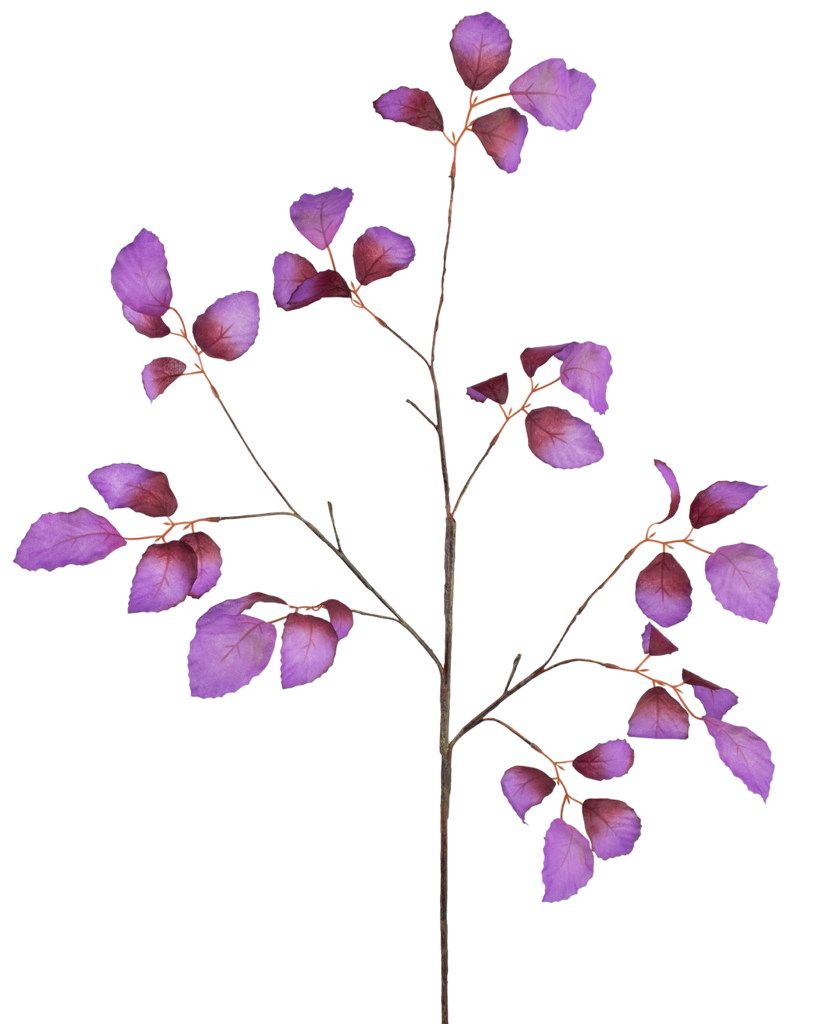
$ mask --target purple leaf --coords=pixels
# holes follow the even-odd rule
[[[534,767],[516,766],[506,770],[501,780],[501,787],[504,795],[513,809],[525,823],[525,813],[533,806],[540,804],[544,798],[550,794],[555,787],[555,782],[542,771]]]
[[[668,487],[671,493],[671,499],[669,511],[665,518],[659,521],[656,525],[663,523],[674,516],[679,507],[680,501],[680,490],[674,473],[665,463],[659,460],[655,459],[654,464],[662,476]]]
[[[467,395],[472,399],[480,403],[491,400],[502,406],[508,400],[508,375],[504,373],[467,388]]]
[[[312,264],[301,255],[285,252],[275,258],[273,266],[273,275],[274,279],[273,296],[278,307],[284,310],[289,311],[299,308],[303,305],[308,305],[317,300],[313,297],[301,304],[291,302],[292,295],[304,281],[315,276],[317,272]]]
[[[359,284],[364,286],[390,276],[400,270],[407,268],[415,257],[415,248],[410,238],[396,233],[384,226],[370,227],[355,242],[353,248],[353,258],[355,270]]]
[[[593,854],[588,840],[576,829],[559,818],[553,821],[545,836],[542,878],[545,886],[544,902],[555,902],[567,899],[575,894],[589,881],[593,874]]]
[[[512,82],[509,88],[515,102],[525,111],[531,114],[543,125],[566,131],[575,129],[580,125],[596,84],[587,74],[568,68],[562,59],[552,58],[536,65]]]
[[[570,390],[586,399],[595,412],[603,414],[607,411],[606,386],[612,373],[610,352],[607,347],[588,342],[580,343],[574,342],[561,347],[555,356],[562,362],[561,383]]]
[[[774,770],[770,749],[765,741],[747,728],[728,723],[707,715],[703,720],[716,745],[719,757],[735,776],[742,780],[750,791],[761,796],[765,802],[768,797]]]
[[[239,358],[253,345],[257,336],[259,324],[259,306],[257,294],[248,290],[228,295],[217,300],[198,316],[193,325],[193,339],[206,355],[228,361]]]
[[[132,311],[152,317],[160,317],[170,308],[172,292],[164,246],[156,235],[143,228],[131,242],[119,251],[111,272],[111,283],[120,301]]]
[[[180,360],[172,357],[160,357],[145,366],[142,372],[143,385],[147,395],[152,402],[163,393],[180,376],[186,371],[186,364]]]
[[[319,194],[304,194],[290,206],[290,217],[297,230],[312,244],[321,250],[327,249],[332,242],[342,223],[353,196],[352,190],[334,188],[326,192]]]
[[[122,303],[122,311],[125,318],[134,328],[137,332],[151,339],[159,339],[170,334],[170,329],[161,317],[139,313]]]
[[[150,471],[136,464],[124,463],[105,466],[91,472],[88,480],[104,499],[110,509],[127,508],[151,517],[171,517],[179,506],[170,486],[166,474],[160,471]]]
[[[485,11],[480,15],[464,17],[453,29],[450,45],[455,66],[465,85],[472,91],[482,90],[506,68],[510,57],[512,40],[504,23]]]
[[[643,694],[638,701],[629,721],[628,736],[640,738],[675,739],[687,739],[689,732],[689,717],[684,708],[660,687],[652,687]]]
[[[327,612],[333,627],[339,640],[345,639],[353,625],[353,613],[346,605],[335,599],[330,599],[320,604]]]
[[[212,589],[218,581],[221,575],[222,558],[219,546],[210,536],[203,532],[195,532],[184,536],[181,541],[193,551],[197,558],[197,577],[189,592],[190,597],[199,598]]]
[[[14,562],[23,568],[29,570],[44,569],[48,571],[71,564],[86,565],[104,558],[118,548],[125,546],[126,541],[108,520],[84,508],[80,508],[70,513],[45,513],[30,527],[18,548]]]
[[[283,689],[308,683],[320,677],[331,667],[335,658],[338,636],[333,626],[325,620],[316,616],[292,613],[286,618],[281,647],[281,680]]]
[[[638,574],[635,595],[637,605],[643,613],[665,627],[669,627],[683,621],[688,615],[692,606],[690,581],[684,569],[669,552],[661,552]]]
[[[138,564],[132,583],[128,606],[128,613],[147,612],[159,612],[171,608],[185,600],[196,581],[198,572],[197,556],[190,546],[181,541],[151,544],[144,552]]]
[[[768,552],[754,545],[739,543],[718,548],[705,562],[705,574],[715,597],[724,608],[741,617],[767,623],[772,615],[779,591],[779,580],[774,560]]]
[[[486,152],[494,161],[498,167],[508,173],[514,173],[521,163],[521,150],[528,132],[527,119],[513,108],[503,108],[478,118],[471,123],[471,129],[481,142]]]
[[[543,346],[527,348],[522,352],[520,358],[524,371],[530,378],[533,377],[538,368],[563,349],[565,345],[557,345],[555,346]]]
[[[634,751],[628,742],[622,739],[600,743],[573,760],[573,768],[582,775],[596,781],[601,781],[623,776],[630,770],[634,761]]]
[[[745,506],[766,485],[758,486],[742,482],[718,481],[696,495],[691,504],[689,515],[691,525],[698,529],[717,522]]]
[[[442,131],[444,126],[442,115],[429,93],[419,89],[411,89],[404,86],[387,92],[374,101],[373,105],[376,112],[386,119],[407,124],[428,131]]]
[[[240,614],[258,602],[285,604],[283,599],[257,592],[241,598],[229,600],[213,607],[198,620],[196,633],[191,643],[188,660],[191,695],[203,698],[216,698],[235,691],[246,685],[268,665],[276,644],[277,632],[273,624],[254,617]]]
[[[716,685],[683,668],[682,673],[683,683],[691,685],[696,696],[703,706],[707,715],[721,720],[726,712],[738,703],[738,697],[730,690]]]
[[[313,276],[303,281],[291,296],[289,308],[294,309],[306,306],[323,298],[332,297],[350,298],[349,287],[341,275],[332,270],[325,270],[317,273]]]
[[[543,407],[531,411],[526,418],[527,443],[534,455],[552,467],[564,469],[580,468],[598,462],[603,456],[604,450],[591,426],[562,409],[553,407]]]
[[[642,635],[642,644],[643,652],[651,656],[661,656],[671,654],[680,649],[669,640],[655,627],[651,623],[647,623]]]
[[[621,800],[607,799],[586,799],[582,807],[585,829],[591,841],[593,852],[602,859],[608,859],[629,854],[632,850],[641,833],[641,821],[632,808]]]

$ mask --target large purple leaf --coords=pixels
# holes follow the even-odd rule
[[[636,581],[635,597],[638,606],[643,613],[664,627],[669,627],[683,621],[688,615],[692,607],[691,594],[691,583],[684,569],[669,552],[661,552],[639,574]]]
[[[444,126],[442,115],[430,94],[424,90],[408,88],[403,86],[387,92],[374,101],[373,105],[376,112],[386,119],[407,124],[428,131],[442,131]]]
[[[524,371],[530,378],[533,377],[538,368],[560,352],[566,346],[562,345],[556,345],[552,346],[542,346],[527,348],[522,351],[520,358]]]
[[[655,459],[654,464],[662,476],[670,491],[671,497],[669,511],[665,518],[659,521],[656,525],[663,523],[674,516],[679,507],[680,501],[680,490],[674,473],[665,463],[660,460]]]
[[[196,633],[190,645],[188,663],[191,692],[193,696],[204,698],[216,698],[235,691],[246,685],[268,665],[276,644],[277,632],[274,625],[252,616],[239,614],[259,602],[284,604],[283,599],[257,592],[241,598],[228,600],[211,608],[198,620]]]
[[[334,188],[326,192],[318,194],[304,194],[290,206],[290,218],[297,229],[309,242],[323,251],[329,247],[342,223],[354,195],[351,189]]]
[[[550,794],[556,786],[554,780],[537,768],[525,766],[514,766],[504,773],[501,780],[501,787],[504,795],[517,815],[525,822],[525,814],[533,806],[540,804],[544,798]]]
[[[514,100],[522,109],[536,118],[543,125],[567,131],[578,128],[590,103],[595,83],[588,75],[573,69],[567,69],[566,64],[562,59],[552,58],[536,65],[512,82],[509,88]]]
[[[470,127],[474,134],[478,137],[486,152],[494,161],[498,167],[508,173],[514,173],[521,163],[521,150],[528,132],[527,119],[513,108],[503,108],[473,120]]]
[[[332,625],[321,617],[292,613],[286,618],[281,647],[281,680],[283,689],[308,683],[320,677],[333,665],[339,636]]]
[[[320,604],[327,612],[333,627],[339,640],[344,639],[350,631],[353,625],[353,614],[350,608],[343,603],[335,599],[330,599]]]
[[[505,24],[488,12],[477,15],[464,17],[453,29],[450,46],[456,68],[465,85],[472,91],[480,91],[507,67],[510,56],[512,41]]]
[[[628,735],[635,738],[687,739],[689,732],[689,717],[684,708],[660,687],[652,687],[641,696],[637,703],[629,721]]]
[[[703,706],[707,715],[721,720],[726,712],[738,703],[738,697],[730,690],[716,685],[683,668],[682,673],[683,683],[691,685],[696,696]]]
[[[573,416],[565,410],[553,407],[543,407],[531,411],[526,418],[527,443],[534,455],[552,467],[564,469],[580,468],[598,462],[604,455],[603,447],[591,426],[584,421]]]
[[[691,525],[698,529],[717,522],[745,506],[765,485],[759,486],[737,481],[718,481],[696,495],[691,504],[689,515]]]
[[[466,394],[475,401],[481,403],[488,399],[500,405],[504,404],[508,398],[508,375],[504,373],[467,388]]]
[[[561,383],[570,390],[586,399],[595,412],[603,414],[607,411],[606,387],[612,373],[610,352],[606,347],[590,342],[572,342],[560,348],[555,356],[562,362]]]
[[[28,570],[44,569],[48,571],[71,564],[86,565],[104,558],[118,548],[125,546],[126,541],[108,520],[84,508],[80,508],[70,513],[45,513],[30,527],[19,546],[14,559],[15,563]]]
[[[204,354],[211,357],[231,361],[240,357],[254,344],[259,329],[259,305],[256,293],[249,291],[241,291],[218,299],[197,317],[193,325],[193,338]]]
[[[411,239],[382,226],[375,226],[367,229],[356,241],[353,247],[353,258],[355,271],[360,285],[365,286],[376,281],[390,276],[400,270],[407,268],[415,257],[415,248]]]
[[[104,499],[110,509],[127,508],[151,517],[171,517],[179,506],[169,484],[166,474],[160,471],[150,471],[136,464],[125,463],[105,466],[91,472],[88,480]]]
[[[350,298],[349,288],[343,277],[334,270],[326,270],[317,273],[313,276],[303,281],[291,296],[290,303],[290,309],[300,308],[327,297],[337,297]]]
[[[642,635],[642,644],[643,652],[651,656],[661,656],[671,654],[680,649],[669,640],[654,626],[650,623],[647,623]]]
[[[139,561],[132,583],[128,606],[128,613],[164,611],[184,601],[197,579],[198,569],[197,555],[184,541],[172,541],[165,543],[154,543],[147,548]]]
[[[197,576],[189,592],[190,597],[199,598],[212,589],[218,581],[221,575],[222,558],[220,548],[210,536],[203,532],[194,532],[183,537],[182,542],[192,549],[197,558]]]
[[[160,357],[145,366],[142,372],[143,385],[147,395],[152,402],[163,393],[180,376],[186,371],[186,364],[180,360],[172,357]]]
[[[582,808],[585,828],[591,841],[593,852],[602,859],[608,859],[629,854],[632,850],[641,833],[641,821],[632,808],[621,800],[602,798],[604,799],[585,799]]]
[[[111,272],[111,283],[120,301],[132,311],[152,317],[160,317],[170,308],[172,292],[164,246],[156,235],[143,228],[131,242],[119,251]]]
[[[151,339],[159,339],[170,334],[170,329],[161,317],[140,313],[130,308],[123,303],[122,310],[124,317],[134,328],[137,332]]]
[[[755,545],[740,543],[721,547],[708,557],[705,564],[705,574],[715,597],[724,608],[741,617],[765,623],[770,620],[778,595],[780,586],[776,567],[772,555]]]
[[[274,279],[273,296],[278,307],[287,311],[294,310],[317,300],[309,297],[305,303],[293,303],[291,299],[293,294],[304,281],[315,276],[317,272],[312,264],[301,255],[285,252],[275,258],[273,266],[273,275]]]
[[[582,775],[593,780],[600,781],[623,776],[629,771],[634,761],[634,751],[628,742],[622,739],[600,743],[573,760],[573,768]]]
[[[593,874],[593,854],[588,840],[576,829],[559,818],[553,821],[545,836],[542,878],[545,886],[543,902],[555,902],[567,899],[575,894],[589,881]]]
[[[774,771],[770,748],[764,740],[747,728],[731,724],[707,715],[703,720],[716,745],[719,756],[732,773],[742,781],[750,791],[761,796],[763,800],[767,800]]]

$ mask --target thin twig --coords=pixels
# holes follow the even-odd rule
[[[490,442],[485,452],[472,471],[468,479],[462,489],[452,510],[452,514],[456,512],[462,498],[478,470],[496,443],[497,437]]]
[[[399,620],[391,616],[380,615],[376,613],[367,612],[356,609],[349,609],[355,614],[393,621],[401,625]]]
[[[331,521],[337,544],[339,551],[342,551],[342,547],[340,541],[337,529],[335,523],[332,503],[329,500],[327,503]]]
[[[210,517],[205,521],[215,522],[219,522],[227,520],[233,520],[263,517],[278,516],[295,516],[295,512],[281,511],[264,513],[227,516],[222,516]]]
[[[486,717],[482,721],[492,721],[502,725],[511,732],[530,746],[530,747],[543,756],[555,766],[557,766],[557,762],[544,753],[543,750],[511,726],[499,719],[491,717]]]
[[[511,671],[507,682],[503,692],[506,693],[510,686],[513,678],[517,669],[519,662],[522,656],[520,653],[514,659]]]

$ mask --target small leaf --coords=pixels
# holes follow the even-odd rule
[[[715,597],[724,608],[741,617],[765,623],[770,620],[778,595],[780,586],[776,567],[772,555],[755,545],[740,543],[734,545],[719,547],[705,562],[705,574]]]
[[[567,469],[580,468],[598,462],[605,455],[601,443],[590,425],[562,409],[551,407],[532,409],[525,421],[529,448],[535,456],[554,468]]]
[[[684,569],[669,552],[661,552],[639,574],[636,581],[636,603],[642,612],[664,627],[669,627],[683,621],[688,615],[692,607],[691,594],[691,583]]]
[[[501,781],[501,787],[504,795],[517,815],[525,822],[525,814],[533,806],[540,804],[544,798],[550,794],[555,787],[555,781],[538,768],[523,766],[516,766],[507,770],[503,775]]]
[[[513,108],[503,108],[475,119],[471,124],[471,129],[478,138],[486,152],[501,170],[511,174],[518,169],[521,161],[521,151],[528,132],[528,123],[526,118]]]
[[[86,565],[104,558],[118,548],[125,546],[126,541],[108,520],[84,508],[80,508],[70,513],[45,513],[30,527],[18,548],[14,561],[20,567],[31,571],[42,569],[49,571],[72,564]]]
[[[738,703],[738,697],[730,690],[716,685],[683,668],[682,673],[683,683],[691,685],[696,696],[703,706],[707,715],[721,720],[726,712]]]
[[[291,299],[292,295],[304,281],[315,276],[317,272],[312,264],[301,255],[285,252],[275,258],[273,266],[273,275],[274,279],[273,296],[278,307],[286,311],[290,311],[315,302],[317,298],[309,298],[303,303],[293,303]]]
[[[674,473],[665,463],[655,458],[654,463],[669,488],[671,495],[671,500],[668,514],[661,520],[654,525],[659,525],[665,522],[674,516],[679,507],[680,501],[680,490]]]
[[[308,683],[320,677],[332,666],[335,657],[338,639],[335,629],[329,622],[316,616],[291,613],[285,621],[281,650],[281,680],[283,688],[289,688]]]
[[[355,242],[353,248],[354,267],[359,284],[364,286],[392,275],[398,271],[407,268],[415,257],[415,248],[410,238],[396,233],[385,227],[379,226],[368,228]]]
[[[687,739],[689,732],[689,717],[684,708],[661,687],[652,687],[643,694],[637,703],[629,721],[628,735],[635,738]]]
[[[220,548],[210,536],[203,532],[194,532],[183,537],[182,542],[192,549],[197,558],[197,577],[189,592],[189,596],[198,599],[213,588],[218,581],[221,575],[222,558]]]
[[[150,612],[160,612],[171,608],[185,600],[197,579],[198,563],[196,554],[188,545],[181,541],[151,544],[144,552],[138,564],[132,583],[127,613]]]
[[[151,339],[159,339],[170,334],[170,329],[161,317],[139,313],[122,303],[122,311],[125,318],[134,328],[137,332]]]
[[[510,58],[512,40],[504,23],[489,13],[485,12],[479,15],[464,17],[453,29],[450,47],[456,68],[465,85],[472,91],[480,91],[504,70]]]
[[[642,647],[644,653],[654,657],[672,654],[680,649],[669,640],[654,626],[650,623],[647,623],[642,635]]]
[[[290,308],[294,309],[303,307],[324,298],[331,297],[337,297],[350,298],[349,287],[341,275],[332,270],[324,270],[305,280],[292,294],[290,301]]]
[[[186,364],[180,360],[172,357],[160,357],[145,366],[142,372],[143,385],[147,395],[152,402],[163,393],[180,376],[186,371]]]
[[[691,504],[689,515],[691,525],[698,529],[717,522],[745,506],[765,485],[759,486],[737,481],[718,481],[696,495]]]
[[[304,194],[290,206],[290,217],[297,230],[312,244],[322,251],[330,246],[344,219],[347,210],[354,196],[351,189],[334,188],[326,192],[318,194]]]
[[[111,283],[120,301],[132,311],[152,317],[160,317],[170,308],[172,292],[164,246],[156,235],[143,228],[131,242],[119,251],[111,272]]]
[[[504,404],[508,398],[508,374],[503,373],[468,388],[466,393],[473,400],[480,403],[490,400],[500,405]]]
[[[556,345],[554,346],[543,346],[527,348],[522,351],[520,358],[524,371],[531,379],[538,369],[551,358],[559,353],[566,346],[562,345]]]
[[[573,768],[582,775],[593,780],[600,781],[625,776],[632,766],[634,761],[634,751],[628,742],[622,739],[600,743],[573,760]]]
[[[333,627],[339,640],[344,639],[350,631],[353,625],[354,620],[352,610],[341,602],[335,599],[330,599],[320,604],[327,612]]]
[[[606,347],[590,342],[577,343],[573,342],[559,348],[556,357],[562,362],[561,383],[568,389],[584,398],[597,413],[604,414],[608,408],[606,397],[606,386],[612,374],[610,351]]]
[[[166,474],[160,471],[150,471],[136,464],[124,463],[105,466],[91,472],[88,477],[89,481],[104,499],[110,509],[127,508],[151,517],[171,517],[179,506],[170,486]]]
[[[585,799],[582,808],[585,828],[591,841],[593,851],[601,860],[630,854],[641,833],[641,821],[632,808],[622,801],[611,799]]]
[[[544,902],[558,902],[569,898],[577,893],[589,881],[593,874],[593,854],[588,840],[576,829],[559,818],[553,821],[545,836],[542,878],[545,886]]]
[[[745,727],[732,725],[719,719],[707,715],[703,720],[715,743],[720,758],[730,771],[744,783],[750,791],[767,800],[774,771],[770,748],[764,740]]]
[[[587,74],[568,68],[562,59],[553,58],[537,64],[511,83],[509,88],[515,102],[525,111],[531,114],[543,125],[566,131],[575,129],[580,125],[596,84]]]
[[[428,131],[442,131],[444,126],[442,115],[430,94],[422,90],[408,88],[404,86],[387,92],[374,101],[373,105],[376,112],[385,119],[404,123]]]
[[[197,317],[193,325],[193,338],[205,355],[231,362],[243,355],[255,342],[259,326],[259,305],[256,293],[249,291],[240,291],[218,299]]]

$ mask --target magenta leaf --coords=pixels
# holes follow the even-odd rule
[[[654,463],[669,488],[671,495],[671,500],[668,514],[661,520],[656,525],[663,523],[674,516],[679,507],[680,501],[680,490],[674,473],[665,463],[655,458]]]
[[[507,67],[510,56],[512,40],[504,23],[485,11],[480,15],[464,17],[453,29],[450,45],[455,66],[465,85],[472,91],[480,91]]]
[[[31,571],[41,569],[49,571],[68,565],[86,565],[104,558],[118,548],[125,546],[126,541],[108,520],[84,508],[80,508],[70,513],[45,513],[28,530],[17,550],[14,562],[23,568]]]
[[[481,403],[490,400],[502,405],[508,400],[508,375],[503,373],[466,389],[466,394],[475,401]]]
[[[689,732],[689,717],[684,708],[661,687],[652,687],[643,694],[638,701],[629,721],[628,735],[635,738],[687,739]]]
[[[303,281],[291,296],[289,308],[294,309],[306,306],[323,298],[332,297],[339,297],[350,298],[349,288],[343,277],[334,270],[324,270]]]
[[[504,795],[517,815],[525,822],[525,814],[533,806],[540,804],[544,798],[550,794],[555,787],[555,781],[538,768],[523,766],[516,766],[507,770],[503,775],[501,781],[501,787]]]
[[[641,833],[641,821],[632,808],[621,800],[605,799],[586,799],[582,807],[585,829],[591,841],[593,852],[602,859],[608,859],[629,854],[632,850]]]
[[[111,284],[122,304],[136,313],[152,317],[160,317],[170,308],[172,292],[164,246],[156,235],[143,228],[131,242],[119,251],[111,272]]]
[[[91,472],[88,477],[89,481],[104,499],[110,509],[127,508],[151,517],[171,517],[179,506],[169,484],[166,474],[160,471],[150,471],[136,464],[125,463],[105,466]]]
[[[344,219],[347,210],[353,198],[353,193],[351,189],[334,188],[321,194],[304,194],[290,206],[290,217],[297,230],[312,244],[322,251],[330,246]]]
[[[614,740],[597,744],[590,750],[580,755],[572,761],[573,768],[582,775],[593,780],[600,781],[623,776],[630,770],[634,761],[634,751],[628,742],[624,740]]]
[[[738,703],[738,697],[730,690],[716,685],[683,668],[682,673],[683,683],[691,685],[696,696],[703,706],[707,715],[721,720],[726,712]]]
[[[430,94],[422,90],[408,88],[404,86],[387,92],[374,101],[373,105],[376,112],[385,119],[404,123],[428,131],[442,131],[444,126],[442,115]]]
[[[696,495],[691,504],[689,515],[691,525],[698,529],[717,522],[745,506],[765,485],[759,486],[737,481],[718,481]]]
[[[527,119],[513,108],[503,108],[473,120],[470,127],[483,146],[486,152],[494,161],[498,167],[508,173],[514,173],[521,163],[521,150],[528,132]]]
[[[606,347],[590,342],[573,342],[559,348],[556,357],[562,362],[561,383],[570,390],[586,399],[595,412],[603,414],[607,411],[606,387],[612,373],[610,352]]]
[[[603,457],[604,451],[601,443],[590,425],[562,409],[553,407],[545,407],[531,410],[525,421],[529,448],[535,456],[554,468],[568,469],[579,468],[598,462]]]
[[[555,902],[564,900],[574,895],[589,881],[593,874],[593,854],[588,840],[576,829],[559,818],[553,821],[545,836],[542,878],[545,886],[544,902]]]
[[[340,641],[346,637],[353,625],[353,614],[349,607],[335,599],[330,599],[320,604],[327,612],[334,630]]]
[[[384,226],[370,227],[355,242],[353,248],[353,258],[355,270],[359,284],[364,286],[390,276],[400,270],[407,268],[415,257],[415,248],[410,238],[396,233]]]
[[[520,359],[525,373],[531,378],[533,377],[538,368],[563,349],[566,346],[560,345],[554,346],[543,346],[527,348],[521,353]]]
[[[137,332],[151,339],[159,339],[170,334],[170,329],[161,317],[139,313],[122,303],[122,311],[125,318],[134,328]]]
[[[685,570],[669,552],[661,552],[639,574],[636,581],[636,603],[643,613],[664,627],[669,627],[683,621],[688,615],[692,607],[691,594],[691,584]]]
[[[778,595],[780,586],[776,567],[772,555],[755,545],[739,543],[718,548],[705,562],[705,574],[715,597],[724,608],[741,617],[765,623],[770,620]]]
[[[333,626],[325,620],[316,616],[292,613],[286,618],[281,647],[281,680],[283,688],[289,688],[311,682],[327,672],[335,658],[338,636]]]
[[[253,345],[257,336],[259,324],[259,306],[257,294],[248,290],[228,295],[217,300],[198,316],[193,325],[193,339],[206,355],[228,361],[239,358]]]
[[[186,544],[195,553],[197,560],[197,575],[188,595],[198,599],[215,586],[221,575],[222,558],[219,546],[210,536],[203,532],[195,532],[182,537],[182,543]]]
[[[228,600],[212,607],[197,622],[196,633],[190,645],[188,663],[191,693],[194,697],[215,698],[235,691],[246,685],[266,668],[273,653],[277,637],[276,626],[255,617],[239,614],[259,602],[286,604],[281,598],[257,592],[244,597]]]
[[[304,281],[315,276],[317,272],[312,264],[301,255],[285,252],[275,258],[273,266],[273,275],[274,279],[273,296],[278,307],[287,311],[293,310],[316,301],[316,298],[311,298],[301,304],[291,302],[292,295]]]
[[[198,563],[196,553],[183,541],[151,544],[144,552],[138,564],[132,583],[128,606],[128,613],[147,612],[159,612],[171,608],[185,600],[197,579]]]
[[[765,803],[768,797],[774,770],[770,749],[765,741],[750,730],[741,726],[732,725],[717,718],[706,715],[703,720],[715,743],[720,758],[730,771],[744,783],[750,791],[761,796]]]
[[[186,371],[186,364],[180,360],[172,357],[160,357],[145,366],[142,372],[143,385],[147,395],[152,402],[163,393],[180,376]]]
[[[568,68],[562,59],[552,58],[536,65],[512,82],[509,88],[515,102],[525,111],[531,114],[543,125],[566,131],[575,129],[580,125],[596,84],[587,74]]]
[[[671,654],[680,649],[669,640],[655,627],[651,623],[647,623],[642,635],[642,644],[643,652],[651,656],[661,656]]]

